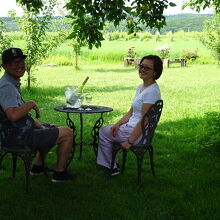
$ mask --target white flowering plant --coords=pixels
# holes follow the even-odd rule
[[[171,49],[168,45],[164,45],[160,47],[155,48],[157,49],[155,50],[159,52],[159,55],[161,58],[162,59],[168,58],[169,54],[171,50]]]

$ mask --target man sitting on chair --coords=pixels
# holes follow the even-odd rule
[[[72,129],[65,127],[58,127],[49,124],[45,125],[33,119],[29,112],[33,109],[35,111],[37,120],[40,116],[39,106],[33,101],[25,101],[23,100],[20,88],[20,78],[25,74],[25,59],[27,56],[23,54],[22,50],[19,48],[10,48],[2,52],[2,66],[5,71],[4,75],[0,78],[0,106],[3,113],[4,113],[8,120],[10,131],[7,138],[6,147],[14,148],[18,149],[26,146],[32,150],[35,150],[39,152],[35,163],[32,167],[30,174],[35,175],[44,173],[44,159],[47,154],[54,145],[58,145],[57,150],[57,162],[55,170],[51,181],[56,182],[71,180],[76,175],[66,170],[66,165],[70,154],[72,150],[73,140],[73,134]],[[21,144],[21,142],[26,144]]]

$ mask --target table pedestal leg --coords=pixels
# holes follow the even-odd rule
[[[96,122],[93,128],[92,129],[91,134],[93,138],[93,146],[94,152],[97,158],[98,145],[99,137],[99,130],[103,124],[104,120],[103,117],[103,113],[102,112],[100,117]]]
[[[67,126],[71,128],[73,131],[73,144],[72,151],[68,159],[67,163],[67,167],[68,167],[72,160],[74,156],[76,144],[76,139],[77,133],[76,128],[74,123],[69,116],[69,113],[67,113],[67,117],[66,122]]]

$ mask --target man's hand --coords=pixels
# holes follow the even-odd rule
[[[40,119],[40,113],[39,109],[37,105],[34,101],[28,101],[33,105],[32,109],[35,110],[37,120],[39,117]]]
[[[127,142],[129,141],[124,141],[126,142],[122,142],[121,145],[123,149],[128,150],[129,150],[131,146],[132,145]]]
[[[36,121],[35,122],[35,127],[38,128],[42,128],[40,129],[45,128],[46,128],[44,125]]]
[[[118,131],[119,127],[118,125],[113,125],[111,128],[111,134],[114,138],[115,137]]]

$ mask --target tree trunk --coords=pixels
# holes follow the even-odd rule
[[[27,68],[28,78],[27,77],[28,85],[28,89],[30,92],[31,86],[31,68]]]
[[[75,50],[75,69],[79,69],[78,62],[78,52],[79,51]]]

